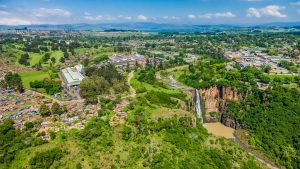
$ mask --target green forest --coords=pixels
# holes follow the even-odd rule
[[[180,81],[190,86],[198,88],[208,88],[214,86],[222,87],[223,86],[233,87],[243,96],[241,100],[237,101],[227,101],[227,109],[223,112],[225,116],[235,119],[241,124],[242,128],[247,130],[250,134],[247,142],[255,147],[258,151],[262,152],[272,159],[278,164],[287,168],[300,168],[300,149],[299,134],[298,130],[300,126],[300,93],[299,91],[300,81],[300,76],[280,77],[272,77],[258,68],[250,67],[241,68],[238,64],[231,71],[225,68],[227,61],[222,59],[212,59],[203,57],[199,63],[195,65],[189,65],[188,69],[183,72],[179,78]],[[267,89],[260,89],[258,82],[267,86]],[[297,88],[290,84],[296,84]]]

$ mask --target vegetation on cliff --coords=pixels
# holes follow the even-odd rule
[[[179,77],[179,80],[190,86],[198,88],[206,88],[214,86],[226,86],[234,88],[244,97],[239,101],[227,101],[225,111],[222,113],[225,118],[235,119],[242,127],[248,130],[250,134],[248,142],[259,150],[263,152],[273,159],[279,164],[287,168],[300,168],[300,136],[298,130],[300,126],[300,98],[299,87],[293,89],[292,84],[300,85],[299,76],[284,77],[276,76],[271,76],[256,68],[250,67],[242,68],[236,64],[234,69],[228,70],[225,67],[226,63],[222,60],[209,60],[205,59],[194,65],[190,65],[188,69]],[[266,88],[261,88],[262,85]]]

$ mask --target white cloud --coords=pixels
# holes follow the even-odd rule
[[[133,18],[130,16],[119,15],[118,18],[120,19],[127,20],[131,20]]]
[[[290,5],[295,6],[300,6],[300,1],[295,1],[297,2],[291,2]]]
[[[9,12],[0,10],[0,16],[6,15],[10,15],[10,13]]]
[[[104,20],[104,17],[100,15],[96,16],[93,16],[87,15],[83,18],[90,21],[99,21]]]
[[[39,22],[32,21],[21,18],[16,18],[12,17],[6,18],[0,17],[0,25],[25,25],[34,24],[38,24]]]
[[[27,13],[19,13],[9,12],[5,10],[3,6],[2,6],[0,10],[0,25],[24,25],[33,24],[37,24],[39,23],[36,19],[32,18],[28,15],[31,12]]]
[[[263,8],[249,8],[247,11],[247,16],[250,17],[254,17],[259,18],[263,16],[276,17],[280,18],[284,18],[288,16],[286,14],[282,14],[280,11],[284,9],[286,7],[282,6],[274,5],[270,5],[268,6],[267,6]]]
[[[178,17],[174,16],[164,16],[161,18],[166,20],[170,19],[175,20],[180,19]]]
[[[196,19],[196,16],[192,14],[189,14],[188,17],[190,19]]]
[[[147,21],[148,19],[146,16],[142,15],[138,15],[137,18],[138,20],[143,21]]]
[[[51,8],[41,8],[33,10],[33,14],[37,17],[42,17],[55,16],[66,17],[70,17],[72,15],[71,12],[68,11],[63,9],[55,8],[57,9]]]
[[[261,16],[261,14],[259,10],[255,8],[249,8],[247,11],[247,16],[250,17],[255,16],[253,17],[260,18]]]
[[[208,13],[201,15],[198,16],[198,18],[203,18],[207,19],[216,18],[233,18],[237,16],[231,12],[225,12],[223,13]]]

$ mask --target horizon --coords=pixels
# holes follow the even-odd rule
[[[177,23],[157,22],[106,22],[100,23],[102,22],[96,23],[90,23],[86,22],[80,23],[48,23],[34,24],[14,25],[8,25],[0,24],[0,26],[5,27],[9,27],[36,26],[47,26],[47,25],[51,26],[55,26],[72,25],[70,26],[77,25],[115,25],[138,24],[142,24],[146,25],[147,24],[166,25],[186,26],[227,26],[246,27],[251,27],[269,25],[284,26],[284,24],[289,24],[292,26],[296,26],[300,25],[300,21],[290,22],[286,21],[288,22],[281,21],[283,22],[274,22],[254,23],[208,23]]]
[[[225,2],[218,0],[165,0],[161,1],[155,0],[116,0],[112,1],[108,0],[101,0],[84,2],[80,0],[25,0],[2,0],[0,3],[0,25],[14,26],[23,25],[43,25],[47,24],[52,25],[77,24],[108,24],[131,23],[154,23],[163,24],[196,25],[258,25],[271,23],[286,22],[284,23],[300,22],[300,1],[294,0],[229,0]]]

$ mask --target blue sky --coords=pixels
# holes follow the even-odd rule
[[[170,23],[199,24],[254,24],[276,22],[296,22],[300,21],[300,0],[211,0],[0,0],[0,25],[7,25],[34,24],[59,24],[82,23],[109,23],[132,22],[147,22]]]

